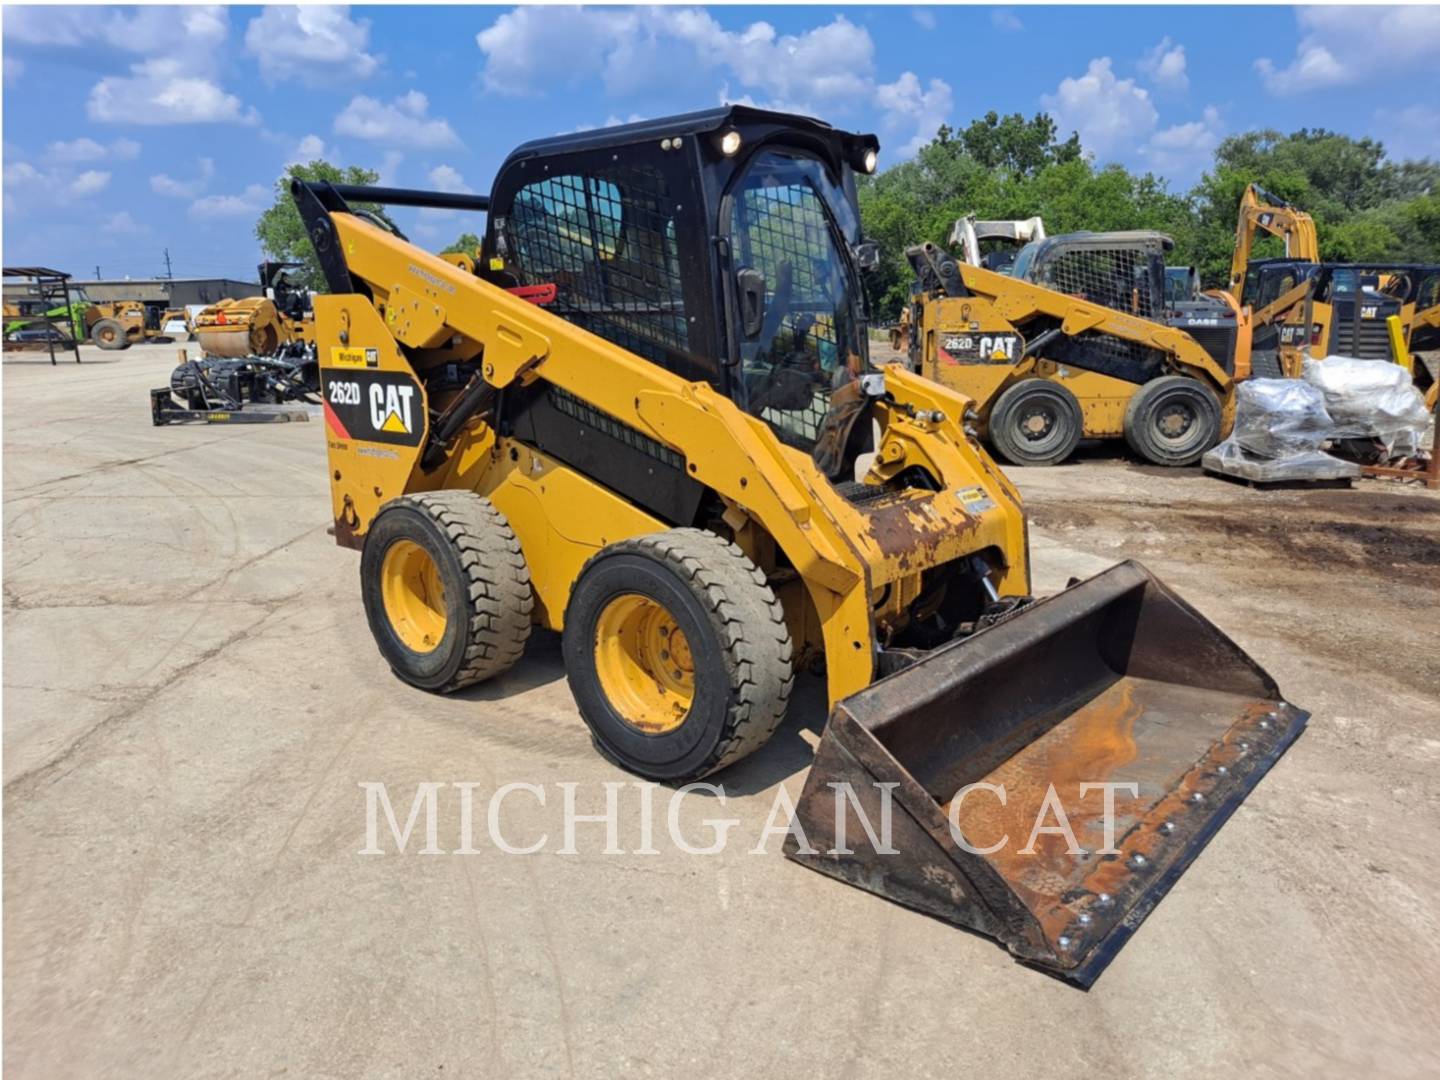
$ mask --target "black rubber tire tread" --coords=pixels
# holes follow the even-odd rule
[[[1183,467],[1196,464],[1219,440],[1221,424],[1221,405],[1213,391],[1198,379],[1180,375],[1167,375],[1147,382],[1132,396],[1126,407],[1123,424],[1124,437],[1131,451],[1148,463],[1163,467]],[[1187,452],[1178,453],[1152,439],[1148,419],[1159,398],[1178,390],[1193,395],[1192,400],[1201,405],[1202,421],[1208,424],[1209,430],[1204,438],[1196,441]]]
[[[658,779],[695,780],[735,763],[762,747],[772,736],[784,718],[794,681],[793,648],[782,606],[763,573],[737,545],[712,532],[696,528],[679,528],[613,543],[588,561],[575,586],[582,589],[587,572],[602,561],[617,555],[638,555],[667,567],[678,576],[705,609],[719,634],[730,684],[730,696],[721,737],[704,760],[681,775],[653,776]],[[642,770],[616,754],[597,737],[595,742],[603,754],[632,772]],[[571,642],[571,622],[566,618],[566,646],[591,650],[590,642]]]
[[[1083,412],[1072,391],[1058,383],[1044,378],[1025,378],[1007,388],[1000,396],[991,410],[988,428],[990,442],[1001,456],[1012,465],[1042,467],[1060,464],[1073,454],[1083,434]],[[1052,449],[1042,454],[1033,453],[1013,430],[1013,415],[1027,399],[1038,394],[1048,397],[1056,402],[1064,418],[1059,421],[1069,429]]]
[[[125,328],[117,319],[99,319],[91,329],[91,341],[104,351],[117,351],[127,349],[130,343]],[[98,331],[103,327],[113,328],[116,334],[115,339],[109,343],[102,341],[99,336]]]
[[[404,496],[387,503],[371,528],[372,532],[385,514],[406,508],[428,517],[445,537],[457,557],[466,584],[468,625],[463,629],[463,660],[444,683],[424,687],[444,694],[500,675],[520,660],[531,632],[534,597],[529,570],[517,537],[505,517],[486,499],[471,491],[445,490]],[[371,613],[372,631],[377,629]]]

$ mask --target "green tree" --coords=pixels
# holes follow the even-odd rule
[[[321,292],[327,289],[326,282],[301,218],[289,191],[289,183],[292,178],[352,185],[373,185],[380,177],[376,171],[357,166],[338,167],[320,159],[305,164],[291,164],[275,185],[275,199],[273,205],[265,210],[256,222],[254,232],[265,254],[272,259],[303,263],[303,268],[292,272],[307,288]],[[383,209],[379,204],[359,202],[350,204],[353,208],[365,210],[383,217]]]
[[[441,250],[440,254],[461,253],[474,257],[481,245],[481,238],[472,232],[462,232],[453,242]]]
[[[1054,122],[1042,114],[1028,121],[1016,114],[1002,119],[991,113],[958,132],[945,128],[912,159],[860,183],[858,191],[866,235],[881,244],[883,264],[866,281],[874,315],[883,321],[895,318],[908,297],[913,275],[904,254],[904,248],[927,240],[944,245],[956,218],[969,213],[984,219],[1018,219],[1041,215],[1051,233],[1083,230],[1155,229],[1176,239],[1175,262],[1189,262],[1198,250],[1189,198],[1170,192],[1162,180],[1150,174],[1133,174],[1117,164],[1098,168],[1081,156],[1077,138],[1058,141]]]
[[[1430,160],[1396,162],[1387,158],[1382,144],[1372,139],[1358,139],[1321,129],[1304,129],[1287,135],[1273,130],[1254,131],[1225,139],[1215,151],[1213,168],[1203,176],[1191,194],[1196,218],[1197,260],[1205,285],[1222,285],[1228,277],[1239,200],[1247,184],[1254,182],[1309,213],[1315,220],[1321,257],[1328,261],[1435,261],[1440,251],[1434,237],[1427,238],[1412,209],[1440,187],[1440,164]],[[1284,249],[1278,238],[1258,239],[1251,258],[1280,256]]]
[[[1002,117],[993,111],[952,135],[949,128],[942,126],[936,140],[943,143],[955,138],[970,158],[985,168],[1000,169],[1019,175],[1032,176],[1048,166],[1079,160],[1082,156],[1078,134],[1073,132],[1065,142],[1056,142],[1057,128],[1051,116],[1041,113],[1028,120],[1018,113]]]

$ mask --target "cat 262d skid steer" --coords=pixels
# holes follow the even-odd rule
[[[561,632],[568,680],[598,749],[624,769],[671,783],[707,775],[759,749],[781,723],[797,668],[823,662],[832,709],[787,842],[787,855],[860,887],[999,939],[1021,959],[1087,985],[1302,728],[1306,718],[1244,652],[1137,564],[1124,563],[1047,599],[1032,600],[1025,517],[1016,490],[962,426],[967,400],[898,366],[871,369],[861,275],[876,253],[860,236],[853,174],[874,169],[878,142],[791,115],[734,107],[527,143],[507,158],[488,197],[294,182],[291,189],[330,286],[315,302],[336,542],[359,550],[363,604],[382,656],[401,677],[424,689],[446,691],[500,674],[519,660],[533,623]],[[432,256],[350,202],[488,211],[478,258]],[[1051,787],[1082,850],[1047,832],[1020,851]],[[891,843],[864,844],[860,806],[870,823],[892,820]],[[1110,835],[1099,786],[1114,792]]]

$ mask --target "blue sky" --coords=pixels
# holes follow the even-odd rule
[[[904,159],[943,122],[962,125],[988,111],[1050,112],[1098,158],[1164,174],[1177,189],[1193,183],[1220,137],[1253,128],[1318,126],[1382,139],[1395,157],[1440,156],[1440,6],[1394,8],[1184,7],[682,7],[662,8],[353,7],[263,8],[6,7],[3,14],[4,262],[51,264],[81,276],[149,276],[163,271],[168,247],[176,275],[252,276],[259,254],[251,230],[286,162],[317,157],[379,169],[386,183],[485,192],[508,149],[529,138],[736,101],[800,110],[882,137],[882,166]],[[400,222],[417,242],[439,248],[466,226],[465,215],[401,211]]]

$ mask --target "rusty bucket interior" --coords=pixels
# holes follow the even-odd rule
[[[806,865],[935,916],[998,938],[1020,959],[1088,987],[1199,851],[1302,730],[1309,715],[1284,701],[1274,681],[1238,646],[1135,562],[1126,562],[1027,608],[992,628],[948,645],[835,705],[797,808],[804,841],[792,831],[785,853]],[[873,842],[889,804],[890,837]]]

